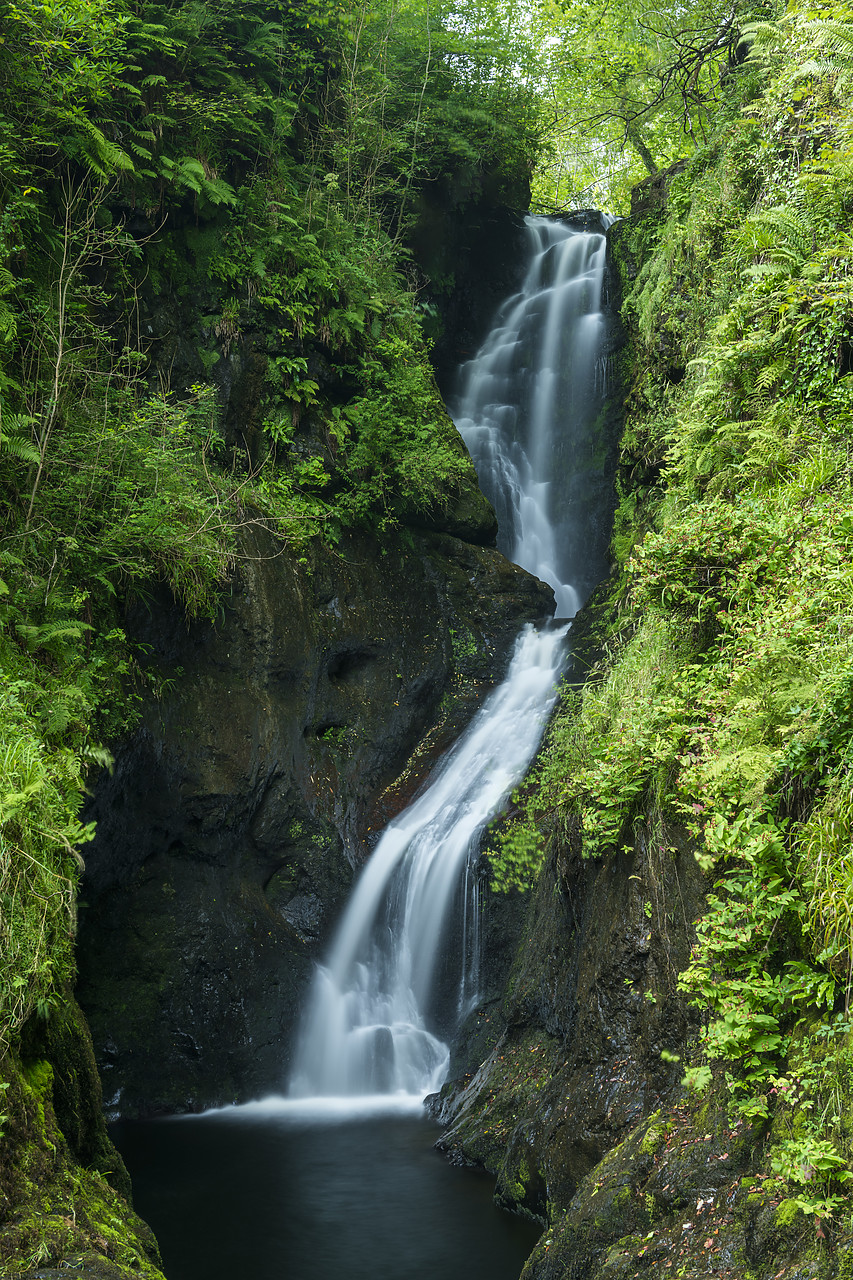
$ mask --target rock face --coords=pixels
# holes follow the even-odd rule
[[[647,1276],[679,1276],[695,1280],[779,1280],[812,1280],[850,1275],[850,1240],[836,1239],[831,1252],[793,1199],[785,1199],[760,1170],[767,1127],[742,1123],[732,1126],[726,1117],[726,1090],[722,1087],[708,1097],[677,1100],[637,1122],[582,1181],[568,1209],[551,1223],[522,1271],[522,1280],[635,1280]]]
[[[527,906],[521,941],[506,987],[468,1020],[454,1048],[450,1080],[429,1105],[447,1127],[438,1145],[454,1163],[478,1165],[496,1174],[498,1201],[544,1225],[542,1236],[520,1280],[636,1280],[648,1276],[679,1276],[694,1280],[814,1280],[850,1276],[853,1246],[848,1225],[809,1219],[772,1171],[773,1142],[791,1135],[788,1118],[731,1121],[725,1072],[717,1068],[709,1088],[697,1095],[681,1083],[688,1050],[698,1031],[697,1018],[677,992],[677,973],[686,967],[706,886],[685,830],[661,820],[652,807],[633,824],[630,847],[584,862],[575,830],[551,836],[542,874]],[[595,634],[609,607],[606,586],[572,625],[576,682],[597,659]],[[639,493],[654,481],[662,459],[636,456],[623,443],[621,487]],[[617,226],[610,245],[624,281],[638,269]],[[668,379],[676,382],[684,373],[660,353]],[[663,200],[668,173],[652,194]]]
[[[437,1145],[456,1163],[482,1166],[497,1175],[497,1201],[542,1223],[545,1228],[520,1280],[636,1280],[649,1275],[768,1280],[783,1274],[797,1280],[848,1275],[851,1242],[846,1233],[833,1238],[813,1225],[767,1171],[767,1145],[774,1137],[769,1121],[732,1123],[727,1114],[728,1090],[722,1072],[708,1093],[694,1094],[680,1084],[685,1049],[698,1031],[693,1015],[675,991],[676,976],[688,961],[693,921],[701,908],[704,882],[685,832],[642,822],[635,827],[633,848],[595,861],[581,862],[574,840],[555,842],[528,909],[524,935],[504,998],[481,1008],[456,1052],[452,1079],[432,1101],[432,1110],[448,1127]]]
[[[660,1056],[680,1053],[689,1029],[688,1012],[675,993],[675,977],[688,958],[691,926],[702,886],[700,873],[682,832],[668,831],[662,846],[662,834],[645,827],[637,829],[632,852],[594,861],[581,861],[576,841],[555,843],[530,903],[525,933],[502,1006],[486,1012],[491,1031],[490,1051],[479,1067],[443,1089],[434,1109],[449,1126],[439,1145],[459,1161],[479,1164],[498,1175],[498,1201],[547,1223],[568,1207],[581,1180],[639,1119],[655,1110],[682,1072]]]
[[[112,1114],[131,1115],[228,1103],[283,1088],[297,1015],[313,962],[322,953],[356,867],[380,824],[403,803],[388,787],[425,734],[440,744],[442,727],[458,731],[492,681],[502,675],[518,627],[553,612],[553,593],[486,545],[494,519],[483,499],[469,496],[463,507],[429,528],[403,530],[397,537],[348,539],[333,550],[314,550],[302,565],[263,527],[247,527],[218,623],[188,625],[168,598],[133,608],[127,630],[145,649],[157,695],[146,696],[140,728],[117,750],[114,774],[101,780],[90,808],[99,834],[88,850],[79,947],[79,997],[90,1024]]]
[[[526,269],[527,247],[523,219],[504,208],[480,201],[467,208],[464,220],[459,217],[447,192],[430,191],[421,196],[418,222],[411,235],[411,249],[428,281],[428,292],[443,317],[431,356],[444,397],[453,395],[459,365],[474,356],[489,329],[499,305],[519,287]]]

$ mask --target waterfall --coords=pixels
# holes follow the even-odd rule
[[[458,997],[460,1017],[477,1002],[479,905],[476,869],[472,864],[483,830],[527,770],[556,697],[556,686],[565,658],[566,626],[521,631],[505,681],[495,689],[413,804],[387,827],[361,873],[339,927],[328,962],[316,972],[290,1085],[291,1097],[420,1097],[439,1088],[447,1071],[450,1051],[428,1024],[431,992],[438,959],[449,944],[449,918],[462,890],[464,923]],[[474,459],[482,487],[497,509],[504,553],[554,587],[560,617],[573,617],[586,592],[582,568],[583,528],[576,515],[572,453],[577,441],[594,429],[603,399],[600,341],[605,236],[579,231],[561,222],[528,218],[530,265],[520,293],[505,302],[481,351],[461,370],[461,392],[453,415]]]
[[[358,881],[342,921],[328,963],[316,976],[307,1032],[301,1046],[291,1091],[300,1094],[427,1093],[439,1088],[447,1068],[448,1050],[425,1026],[424,1016],[449,906],[479,834],[522,776],[538,744],[563,660],[563,629],[550,629],[539,634],[526,627],[518,641],[507,679],[489,698],[439,768],[427,790],[385,830]]]
[[[606,387],[606,358],[600,353],[604,324],[601,304],[606,248],[605,234],[581,231],[563,222],[527,217],[529,266],[520,292],[507,300],[498,312],[493,329],[475,358],[461,368],[461,391],[451,412],[476,465],[481,487],[496,509],[499,522],[499,546],[507,556],[554,587],[558,617],[573,617],[589,590],[589,532],[585,526],[582,498],[584,479],[575,462],[581,445],[598,438]]]

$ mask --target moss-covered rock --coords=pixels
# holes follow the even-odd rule
[[[109,1140],[101,1111],[101,1094],[90,1039],[78,1007],[70,997],[46,1022],[33,1021],[25,1028],[21,1054],[9,1050],[0,1064],[0,1079],[4,1084],[0,1122],[0,1267],[1,1276],[31,1278],[78,1274],[106,1280],[162,1280],[158,1248],[150,1230],[129,1206],[130,1183],[124,1165]]]
[[[691,1027],[690,1014],[675,992],[676,975],[689,954],[692,922],[703,890],[702,878],[684,834],[674,829],[654,834],[640,822],[631,853],[585,863],[571,844],[555,842],[531,900],[523,942],[511,976],[493,1050],[475,1073],[446,1085],[436,1107],[449,1126],[439,1145],[456,1159],[479,1163],[497,1175],[499,1200],[549,1223],[566,1210],[582,1180],[641,1118],[654,1112],[668,1096],[682,1069],[673,1059],[682,1052]]]
[[[673,1098],[659,1112],[638,1122],[581,1182],[565,1212],[554,1216],[523,1272],[523,1280],[637,1280],[650,1274],[702,1280],[768,1280],[843,1275],[847,1242],[840,1238],[833,1249],[783,1196],[779,1183],[768,1176],[765,1130],[727,1121],[725,1085],[720,1081],[709,1099]]]

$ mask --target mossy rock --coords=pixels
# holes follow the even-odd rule
[[[0,1153],[0,1276],[32,1279],[78,1273],[103,1280],[163,1280],[158,1248],[151,1229],[134,1213],[125,1197],[131,1188],[124,1165],[110,1143],[100,1111],[101,1098],[91,1045],[79,1010],[71,999],[44,1024],[30,1024],[19,1047],[8,1050],[0,1065],[0,1075],[8,1086],[3,1093],[4,1120]]]

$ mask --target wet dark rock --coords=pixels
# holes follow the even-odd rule
[[[664,839],[639,826],[632,852],[585,863],[574,845],[556,843],[530,903],[525,935],[501,1010],[492,1029],[494,1047],[476,1071],[445,1086],[437,1109],[449,1127],[438,1145],[496,1173],[500,1200],[542,1220],[567,1208],[582,1180],[614,1145],[668,1096],[681,1069],[661,1060],[662,1050],[679,1054],[691,1029],[690,1014],[675,993],[675,979],[689,952],[691,928],[702,890],[702,879],[685,834],[671,828]]]
[[[801,1280],[847,1276],[849,1239],[824,1240],[768,1172],[769,1122],[731,1122],[727,1114],[728,1093],[722,1069],[708,1095],[696,1096],[680,1086],[681,1063],[662,1061],[662,1051],[681,1056],[697,1030],[675,989],[675,977],[686,961],[693,920],[701,904],[703,882],[686,835],[675,828],[651,830],[639,824],[631,852],[582,864],[571,841],[555,844],[530,906],[526,930],[502,1007],[488,1010],[492,1046],[479,1065],[460,1075],[429,1100],[429,1111],[448,1127],[437,1145],[454,1164],[482,1166],[498,1175],[496,1198],[504,1206],[542,1223],[545,1229],[523,1272],[521,1280],[637,1280],[648,1275],[681,1276],[688,1280],[771,1280],[783,1275]]]
[[[314,549],[306,565],[297,564],[272,534],[257,525],[246,528],[234,574],[216,625],[186,622],[167,595],[130,611],[127,631],[144,649],[154,684],[137,731],[117,747],[114,773],[100,779],[90,809],[98,837],[88,849],[81,908],[79,996],[90,1022],[109,1109],[118,1116],[182,1110],[246,1099],[283,1088],[299,1010],[314,961],[322,954],[347,894],[353,872],[369,850],[379,802],[425,735],[441,740],[443,723],[457,732],[504,670],[520,624],[546,616],[554,608],[551,590],[507,562],[495,548],[463,541],[444,531],[411,530],[382,541],[351,537],[334,550]]]
[[[322,899],[314,893],[296,893],[278,908],[283,918],[295,931],[302,941],[307,942],[315,941],[321,936],[324,912]],[[274,891],[267,885],[267,897],[272,900]]]
[[[442,317],[435,327],[432,359],[443,394],[452,395],[459,366],[474,355],[485,336],[501,302],[519,287],[525,270],[526,256],[523,217],[490,200],[470,199],[470,193],[448,184],[433,184],[421,193],[417,222],[410,236],[412,252],[427,281],[426,294]],[[466,217],[459,217],[460,202],[467,201]],[[525,198],[516,205],[521,210],[528,206]]]

